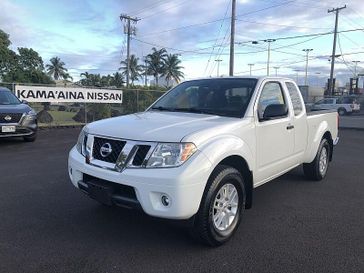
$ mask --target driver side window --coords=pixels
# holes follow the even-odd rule
[[[278,82],[269,82],[264,85],[264,86],[261,93],[258,104],[258,115],[259,119],[263,119],[264,112],[267,107],[268,106],[273,104],[276,105],[286,105],[286,104],[281,86]]]

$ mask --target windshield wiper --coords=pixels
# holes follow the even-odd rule
[[[156,107],[152,107],[151,109],[153,110],[166,111],[173,111],[176,109],[164,107],[160,106]]]
[[[191,107],[192,108],[177,108],[173,109],[176,111],[183,112],[200,113],[203,114],[218,115],[217,113],[208,109],[203,109]]]

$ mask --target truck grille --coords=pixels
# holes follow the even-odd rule
[[[121,172],[125,167],[144,167],[145,160],[147,159],[153,150],[157,143],[151,142],[142,142],[129,140],[119,139],[112,139],[101,137],[97,137],[93,137],[92,152],[92,156],[89,163],[93,165],[99,166],[103,168],[106,168]],[[97,160],[96,162],[92,160]]]
[[[111,163],[116,163],[117,160],[122,150],[126,143],[126,141],[94,137],[93,150],[93,158],[103,161]]]
[[[138,145],[138,149],[133,159],[132,164],[134,166],[141,166],[143,163],[145,159],[147,154],[151,147],[150,145]]]
[[[0,123],[18,123],[20,120],[23,114],[24,113],[0,113]]]

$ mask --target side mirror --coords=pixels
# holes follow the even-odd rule
[[[28,105],[30,103],[28,101],[24,100],[22,100],[22,103]]]
[[[261,120],[268,120],[286,116],[288,113],[288,109],[286,105],[282,104],[272,104],[267,106],[263,114],[263,119]]]

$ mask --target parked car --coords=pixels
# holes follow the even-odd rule
[[[23,137],[24,141],[31,142],[36,140],[38,126],[36,112],[24,101],[20,101],[10,90],[6,88],[0,87],[0,138],[5,137]]]
[[[334,109],[338,112],[340,116],[347,115],[349,115],[353,113],[360,112],[360,104],[355,97],[346,96],[343,97],[339,97],[325,98],[311,105],[311,110],[321,110]]]
[[[69,155],[69,176],[74,186],[102,204],[142,209],[146,213],[153,216],[171,219],[189,219],[192,233],[204,243],[215,246],[220,245],[230,239],[238,227],[245,209],[252,208],[253,189],[276,178],[302,164],[306,177],[316,181],[324,179],[333,156],[334,145],[338,142],[338,115],[336,111],[319,111],[306,113],[303,100],[296,84],[291,79],[275,77],[247,78],[243,77],[227,77],[186,81],[178,85],[163,96],[144,112],[94,122],[84,127]]]

